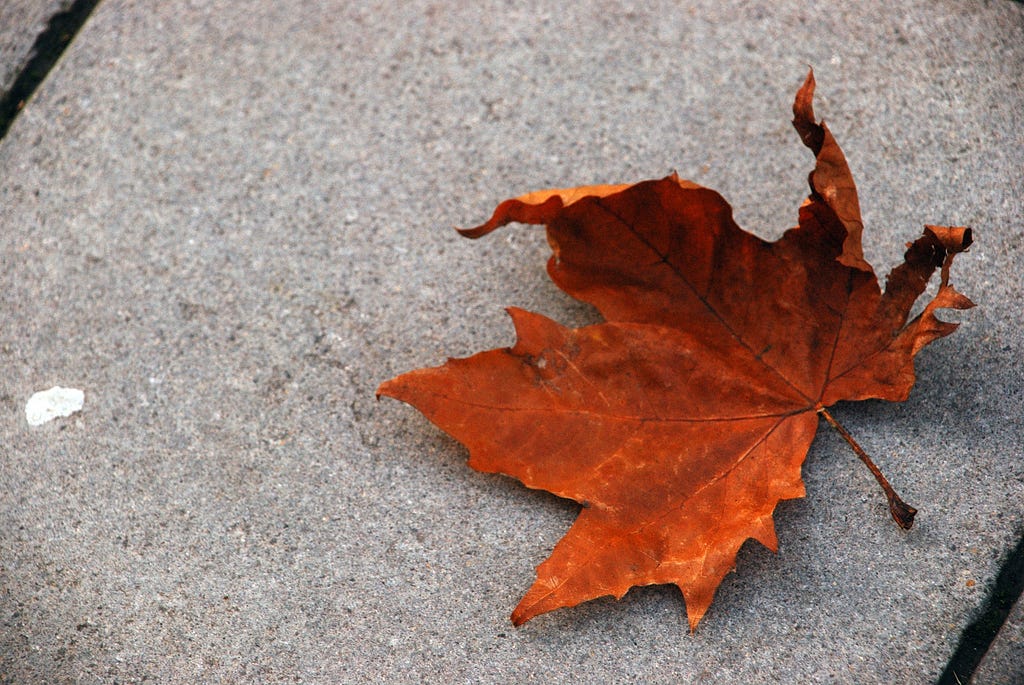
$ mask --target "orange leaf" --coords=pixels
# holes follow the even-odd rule
[[[804,496],[800,469],[818,426],[818,412],[842,399],[905,400],[914,382],[913,356],[925,345],[957,328],[936,318],[936,309],[974,306],[947,282],[951,257],[971,245],[970,228],[928,226],[888,278],[885,293],[861,250],[862,226],[855,187],[846,160],[827,127],[812,118],[813,76],[809,74],[794,103],[794,126],[816,158],[809,197],[799,209],[799,226],[768,243],[738,228],[728,204],[718,193],[674,176],[627,186],[595,186],[532,193],[500,204],[489,221],[462,234],[478,238],[512,221],[545,225],[553,253],[547,267],[551,277],[565,292],[598,308],[606,322],[578,329],[566,328],[538,314],[511,308],[517,344],[402,375],[381,385],[377,393],[408,402],[470,450],[469,465],[480,471],[503,473],[583,505],[579,518],[537,570],[537,578],[511,616],[516,626],[542,613],[605,595],[622,596],[634,585],[675,584],[683,591],[691,629],[701,620],[742,544],[751,537],[775,551],[777,544],[772,515],[778,501]],[[942,282],[934,299],[910,322],[908,313],[936,268],[942,267]]]

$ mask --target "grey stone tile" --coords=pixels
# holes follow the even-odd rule
[[[569,5],[386,3],[371,8],[337,0],[304,3],[105,0],[0,145],[0,673],[11,682],[686,682],[929,683],[941,672],[1023,518],[1021,322],[1024,11],[1015,3],[879,2],[821,6],[785,1],[765,10],[728,2]],[[450,228],[482,220],[500,199],[542,187],[639,180],[677,171],[726,195],[742,225],[770,239],[795,222],[811,161],[789,124],[792,97],[810,63],[819,80],[817,107],[843,145],[860,187],[868,259],[884,274],[924,223],[972,224],[978,242],[956,265],[953,282],[980,305],[958,316],[962,330],[919,355],[917,386],[908,402],[843,404],[835,411],[920,513],[910,533],[893,526],[875,484],[838,437],[822,428],[804,467],[808,496],[777,509],[778,555],[749,542],[696,634],[689,635],[679,591],[659,586],[549,614],[514,630],[507,616],[577,512],[569,503],[466,468],[464,451],[403,404],[373,400],[378,383],[396,373],[512,342],[504,305],[533,309],[570,324],[594,319],[546,280],[543,233],[515,226],[477,242],[461,240]],[[32,429],[22,413],[31,394],[58,384],[86,391],[83,411]]]

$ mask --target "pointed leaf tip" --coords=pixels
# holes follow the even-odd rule
[[[632,184],[604,184],[552,189],[531,192],[500,203],[488,221],[476,227],[465,229],[456,229],[462,236],[473,239],[481,237],[509,223],[515,222],[536,225],[545,225],[551,223],[564,208],[588,197],[605,197],[623,191]]]
[[[792,122],[804,144],[817,156],[820,151],[824,141],[824,131],[815,118],[813,107],[813,98],[816,85],[813,73],[813,69],[809,69],[807,77],[797,93],[793,105],[794,118]]]
[[[815,167],[808,179],[811,192],[808,203],[827,207],[841,223],[846,232],[842,253],[837,258],[840,263],[846,266],[870,273],[873,268],[863,259],[862,238],[863,226],[855,184],[845,156],[826,124],[816,121],[813,109],[813,98],[816,82],[810,69],[804,83],[798,91],[793,104],[794,119],[792,123],[805,146],[809,148],[815,156]]]
[[[513,222],[529,224],[544,224],[550,221],[563,207],[562,198],[556,195],[552,195],[534,203],[524,201],[524,197],[509,199],[499,204],[489,219],[481,225],[467,229],[455,229],[464,237],[474,239],[484,236],[503,226]]]

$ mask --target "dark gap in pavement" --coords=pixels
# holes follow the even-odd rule
[[[76,0],[68,9],[52,16],[46,29],[36,38],[29,61],[24,66],[9,91],[0,98],[0,139],[5,137],[10,127],[25,104],[56,63],[79,30],[84,24],[100,0]]]
[[[936,685],[964,685],[969,682],[979,664],[1000,631],[1016,601],[1020,598],[1024,589],[1024,530],[1016,546],[1007,557],[978,617],[963,631],[958,647]]]

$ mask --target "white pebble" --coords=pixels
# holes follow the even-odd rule
[[[84,402],[84,391],[77,389],[56,386],[50,389],[33,394],[26,404],[25,410],[27,422],[32,426],[38,426],[55,418],[68,416],[82,409]]]

